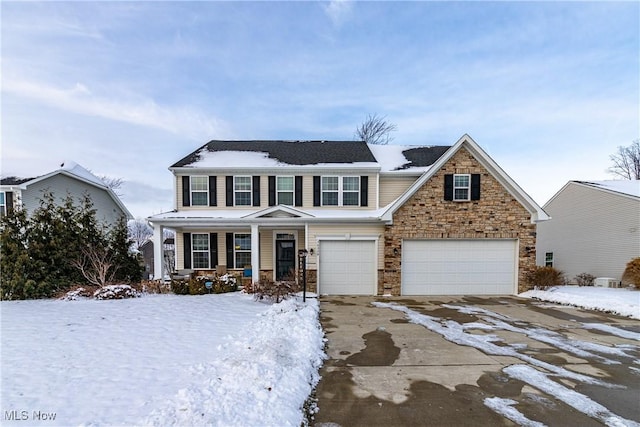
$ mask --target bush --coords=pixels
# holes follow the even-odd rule
[[[104,300],[134,298],[140,297],[140,293],[133,288],[129,285],[109,285],[101,288],[94,292],[94,298],[100,300]]]
[[[640,288],[640,257],[633,259],[627,263],[625,270],[622,277],[622,282],[634,285],[636,288]]]
[[[189,280],[171,280],[171,291],[176,294],[181,295],[202,295],[210,293],[218,294],[221,293],[233,292],[238,290],[237,279],[234,275],[226,274],[222,276],[199,276]],[[208,282],[210,282],[210,287],[206,287]]]
[[[595,276],[592,275],[587,273],[581,273],[577,275],[576,275],[574,279],[578,286],[594,286]]]
[[[539,288],[543,289],[555,286],[562,286],[565,282],[563,272],[551,267],[546,266],[542,267],[538,266],[533,270],[529,272],[525,275],[525,279],[531,288]]]
[[[302,289],[299,284],[292,280],[282,281],[261,280],[253,285],[252,287],[245,287],[245,292],[249,293],[253,293],[256,300],[261,300],[265,299],[269,301],[277,303],[294,295]]]

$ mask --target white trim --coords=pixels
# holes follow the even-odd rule
[[[253,176],[249,175],[233,175],[233,205],[234,207],[238,206],[242,207],[249,206],[253,206]],[[249,182],[250,186],[249,190],[236,190],[236,178],[249,178]],[[236,192],[249,193],[249,204],[238,205],[237,203]]]
[[[320,175],[320,207],[362,207],[361,194],[362,190],[361,175]],[[338,178],[338,188],[335,190],[324,190],[323,187],[324,178]],[[338,196],[337,205],[332,205],[324,204],[324,198],[323,196],[325,192],[328,193],[338,192]],[[357,178],[358,182],[358,190],[344,190],[344,178]],[[344,205],[344,192],[351,193],[357,193],[357,204]]]
[[[416,192],[450,160],[463,146],[475,157],[477,161],[495,177],[509,193],[527,209],[531,214],[531,224],[551,219],[538,204],[525,192],[516,184],[514,180],[501,169],[497,164],[469,135],[465,134],[452,146],[417,180],[399,197],[391,204],[381,216],[381,219],[391,224],[393,220],[393,214]]]
[[[296,192],[295,181],[295,175],[275,175],[275,197],[276,205],[289,206],[295,206],[295,196]],[[291,191],[278,191],[278,180],[281,178],[290,178],[292,181],[292,187]],[[292,204],[287,204],[281,203],[279,199],[279,192],[286,193],[291,193]]]
[[[190,206],[198,207],[203,206],[209,206],[210,204],[209,196],[210,192],[209,183],[209,177],[202,175],[189,175],[189,188]],[[206,186],[206,190],[194,190],[194,186],[193,179],[195,178],[204,179]],[[206,197],[205,204],[194,204],[194,200],[193,196],[194,192],[197,193],[205,193]]]
[[[287,205],[277,205],[257,211],[248,215],[243,216],[242,218],[252,219],[255,218],[261,218],[273,213],[278,212],[283,212],[292,215],[292,217],[297,218],[301,217],[308,218],[313,218],[314,216],[301,210],[292,207]],[[276,218],[265,218],[265,220],[270,220]]]
[[[453,191],[452,200],[455,202],[465,202],[471,200],[471,174],[453,174]],[[467,185],[463,187],[462,186],[458,187],[456,185],[456,177],[460,177],[463,176],[467,178]],[[456,198],[456,189],[466,189],[467,193],[467,198]]]

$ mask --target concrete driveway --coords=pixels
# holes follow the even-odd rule
[[[328,359],[321,371],[322,378],[315,392],[319,411],[311,422],[315,427],[340,426],[565,426],[640,425],[640,321],[617,316],[512,297],[345,297],[321,297],[321,322],[326,333]]]

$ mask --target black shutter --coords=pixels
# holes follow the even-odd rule
[[[271,206],[275,206],[276,204],[276,177],[274,176],[269,176],[268,179],[268,205]]]
[[[183,176],[182,179],[182,194],[183,198],[182,202],[182,206],[190,206],[190,177],[188,176]]]
[[[313,179],[313,205],[316,206],[320,206],[321,204],[321,177],[319,176],[314,176]]]
[[[234,183],[233,176],[226,176],[226,206],[233,206],[234,204]]]
[[[5,199],[6,213],[8,214],[12,212],[13,212],[14,205],[13,196],[13,192],[6,192],[6,201]]]
[[[260,206],[260,176],[253,176],[252,179],[252,187],[253,192],[252,196],[253,200],[253,206]]]
[[[187,269],[191,269],[191,233],[183,233],[183,240],[184,246],[183,250],[184,256],[184,268]]]
[[[227,264],[227,268],[234,268],[234,237],[233,233],[226,233],[226,244]]]
[[[444,200],[451,201],[453,200],[453,174],[446,174],[444,178]]]
[[[361,176],[360,179],[360,205],[363,206],[368,206],[368,176]]]
[[[471,200],[479,200],[480,198],[480,174],[472,174],[471,177]]]
[[[209,176],[209,206],[217,206],[217,177],[215,176]]]
[[[210,233],[209,236],[210,259],[210,268],[215,268],[218,264],[218,248],[217,233]]]
[[[295,203],[294,201],[295,206],[303,206],[303,177],[301,176],[295,176],[294,191],[296,192],[294,193]]]

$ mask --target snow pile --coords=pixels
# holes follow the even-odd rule
[[[255,323],[248,326],[243,333],[232,342],[225,344],[221,352],[225,357],[195,366],[194,371],[201,381],[179,391],[175,397],[150,415],[142,424],[158,426],[176,425],[249,426],[300,426],[303,420],[303,404],[319,380],[318,371],[325,357],[323,352],[324,340],[323,333],[317,321],[319,306],[317,300],[311,300],[306,306],[292,298],[273,306]]]
[[[100,300],[121,299],[132,298],[136,298],[141,296],[141,294],[129,285],[108,285],[101,288],[95,291],[93,295],[95,299]]]
[[[579,287],[573,286],[562,286],[548,289],[549,290],[533,290],[527,291],[519,295],[520,297],[531,298],[549,302],[570,305],[582,308],[607,312],[636,319],[640,319],[640,291],[624,288]]]

